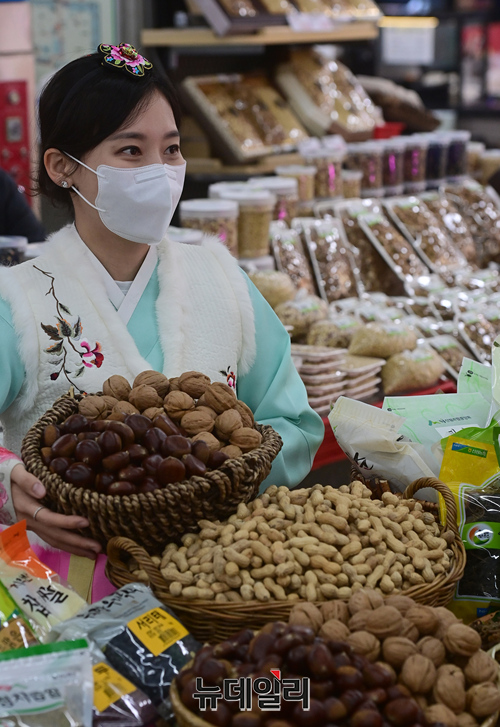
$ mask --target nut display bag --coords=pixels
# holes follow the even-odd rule
[[[21,521],[0,533],[0,580],[17,606],[23,613],[36,637],[42,641],[47,640],[50,630],[57,624],[76,615],[86,605],[84,600],[72,589],[62,584],[59,576],[39,560],[30,546],[26,531],[26,521]]]
[[[4,727],[92,727],[92,703],[93,685],[90,652],[86,640],[34,646],[27,649],[19,649],[0,654],[0,724]]]
[[[103,651],[108,664],[147,695],[163,717],[167,720],[171,715],[169,693],[171,682],[200,647],[199,643],[192,637],[171,611],[161,604],[146,586],[136,583],[122,587],[110,596],[88,607],[76,616],[52,631],[51,637],[67,640],[86,637]]]

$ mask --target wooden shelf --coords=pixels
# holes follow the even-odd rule
[[[149,29],[144,29],[141,34],[141,44],[145,47],[170,47],[174,48],[191,47],[225,47],[301,44],[306,44],[363,40],[370,40],[378,37],[379,29],[376,23],[360,21],[342,24],[337,29],[324,32],[295,32],[288,26],[267,27],[256,33],[244,35],[219,37],[207,28],[198,28],[176,29],[171,28]]]

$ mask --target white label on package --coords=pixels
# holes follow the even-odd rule
[[[382,60],[389,65],[430,65],[434,62],[435,50],[435,29],[431,27],[382,27]]]

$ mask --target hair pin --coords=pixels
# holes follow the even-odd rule
[[[102,66],[108,66],[119,69],[123,69],[132,75],[137,77],[141,77],[145,75],[145,71],[150,71],[154,65],[143,56],[131,45],[127,43],[121,43],[117,46],[109,44],[100,44],[97,51],[103,53],[104,57],[102,61]]]

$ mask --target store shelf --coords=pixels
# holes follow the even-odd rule
[[[316,455],[313,465],[312,470],[316,470],[322,467],[334,464],[346,460],[346,456],[336,440],[327,417],[323,419],[325,427],[325,434],[323,442]],[[432,395],[438,393],[456,393],[456,383],[448,380],[428,389],[410,392],[409,395],[414,396]],[[384,400],[370,402],[375,406],[381,408]]]
[[[229,47],[273,45],[305,44],[368,40],[377,39],[379,31],[376,23],[359,21],[339,25],[337,29],[323,32],[296,32],[287,26],[268,27],[252,34],[220,37],[216,35],[208,28],[196,28],[176,29],[172,28],[144,29],[141,34],[141,44],[145,47],[169,47],[173,48],[192,47]]]

